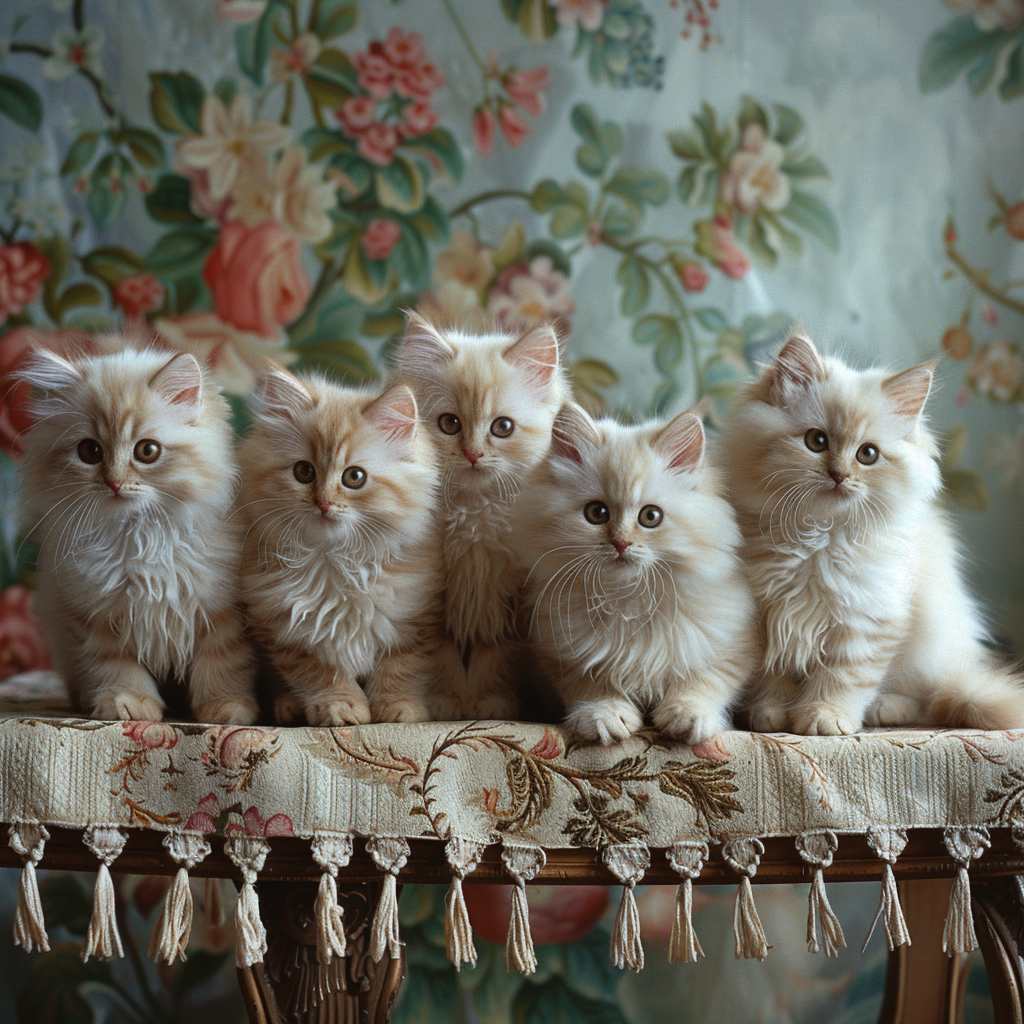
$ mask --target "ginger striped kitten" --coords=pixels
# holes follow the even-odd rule
[[[25,438],[24,472],[26,511],[34,517],[31,535],[41,538],[36,609],[58,671],[84,709],[100,718],[161,720],[164,705],[157,684],[174,677],[187,680],[192,711],[199,721],[248,725],[258,713],[252,686],[254,667],[235,596],[240,534],[228,518],[237,480],[228,405],[190,354],[126,347],[120,352],[69,361],[46,351],[35,354],[22,377],[45,394],[34,407],[39,421]]]
[[[938,498],[941,486],[936,444],[921,415],[932,384],[934,361],[891,375],[881,370],[854,371],[836,358],[822,358],[809,338],[795,331],[731,417],[723,447],[731,492],[745,540],[744,554],[768,644],[762,670],[750,696],[750,721],[754,729],[820,735],[848,734],[870,725],[924,724],[986,728],[1024,727],[1024,680],[997,664],[985,645],[987,635],[980,610],[963,581],[957,539]]]
[[[512,530],[516,499],[527,473],[542,459],[549,445],[552,421],[569,391],[560,364],[558,336],[550,324],[541,324],[517,337],[496,329],[482,334],[436,327],[412,312],[398,361],[401,378],[414,390],[423,418],[439,453],[442,493],[440,508],[446,583],[445,622],[465,663],[456,656],[445,658],[445,676],[433,707],[436,718],[513,718],[517,713],[516,677],[518,661],[517,612],[519,596],[514,573],[515,557]]]
[[[442,606],[443,571],[439,530],[435,515],[437,476],[433,449],[417,419],[416,399],[408,388],[398,384],[380,395],[336,385],[317,375],[300,379],[283,370],[272,370],[258,383],[253,403],[254,423],[242,446],[243,485],[237,506],[248,527],[243,548],[241,581],[250,626],[287,683],[292,700],[278,701],[278,717],[289,718],[288,706],[297,704],[311,726],[324,726],[385,721],[421,721],[429,717],[427,701],[443,647]]]
[[[737,551],[742,540],[718,475],[704,458],[704,434],[699,418],[688,411],[669,422],[624,426],[607,419],[594,422],[579,406],[568,404],[555,419],[550,455],[528,478],[517,511],[517,541],[531,645],[567,709],[566,725],[585,738],[606,744],[625,739],[642,726],[646,709],[660,731],[689,743],[699,743],[730,726],[729,713],[758,658],[753,601]]]

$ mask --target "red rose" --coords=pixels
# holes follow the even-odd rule
[[[311,284],[301,266],[299,241],[276,221],[269,221],[249,229],[239,222],[229,222],[224,225],[216,246],[208,256],[202,272],[203,279],[212,292],[216,311],[221,320],[265,337],[277,336],[277,328],[293,322],[304,309],[311,293]]]
[[[415,67],[423,61],[426,56],[423,38],[419,33],[413,32],[405,33],[399,27],[395,26],[389,30],[388,35],[382,46],[382,53],[395,68],[408,68]]]
[[[357,138],[374,124],[375,118],[375,99],[370,96],[361,96],[348,98],[334,114],[345,133],[353,137]]]
[[[52,269],[50,262],[32,243],[24,242],[0,246],[0,325],[4,322],[10,314],[19,314],[41,295],[42,284]]]
[[[535,944],[571,942],[588,933],[600,919],[608,904],[609,891],[607,886],[531,886],[527,887],[531,931]],[[464,888],[465,901],[473,929],[483,940],[505,944],[511,914],[511,886],[494,884],[467,884]]]
[[[0,680],[25,671],[51,668],[51,663],[44,637],[40,628],[31,613],[31,594],[23,585],[15,584],[5,589],[0,595]]]
[[[422,100],[428,100],[433,92],[443,84],[445,80],[434,64],[429,61],[425,61],[412,68],[404,70],[394,85],[395,92],[404,97]]]
[[[387,57],[380,42],[370,43],[367,53],[355,52],[351,57],[353,65],[359,73],[359,85],[378,99],[387,99],[390,95],[398,72]]]
[[[410,138],[420,136],[430,131],[439,122],[439,116],[427,102],[416,102],[408,106],[403,113],[403,119],[397,126],[399,133],[406,138]]]
[[[401,229],[393,220],[382,218],[371,220],[362,235],[360,241],[366,255],[371,260],[385,259],[390,255],[401,235]]]
[[[162,304],[165,292],[163,286],[155,276],[149,273],[143,273],[124,278],[113,287],[112,294],[114,302],[121,307],[129,318],[140,318],[146,313],[158,309]]]

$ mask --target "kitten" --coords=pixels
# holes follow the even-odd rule
[[[192,710],[199,721],[246,724],[254,721],[258,710],[252,690],[253,661],[234,599],[240,535],[228,520],[237,477],[228,405],[191,354],[125,347],[121,352],[69,361],[46,351],[35,354],[22,378],[45,393],[34,408],[39,420],[26,437],[24,467],[26,509],[35,519],[30,536],[40,537],[37,608],[57,669],[86,710],[101,718],[160,720],[164,709],[157,683],[171,677],[187,679]]]
[[[251,628],[265,646],[310,725],[424,720],[429,716],[426,702],[442,642],[442,569],[439,529],[435,516],[437,474],[432,446],[418,422],[414,394],[404,385],[393,386],[381,395],[335,385],[319,375],[299,379],[282,370],[271,370],[257,386],[254,402],[255,421],[242,447],[243,485],[238,506],[249,525],[243,548],[242,585]]]
[[[473,334],[457,329],[439,329],[412,312],[399,357],[400,376],[415,392],[423,418],[439,451],[442,488],[443,549],[446,581],[445,622],[465,661],[465,670],[457,656],[446,657],[444,678],[433,708],[438,718],[513,718],[518,712],[515,679],[518,658],[516,626],[518,594],[513,572],[515,560],[512,533],[515,501],[526,474],[542,459],[549,445],[552,421],[569,391],[559,360],[559,341],[554,327],[544,323],[517,337],[498,332]]]
[[[753,601],[737,551],[742,540],[717,472],[704,459],[704,434],[699,417],[686,411],[666,425],[655,422],[626,427],[606,418],[595,423],[578,405],[566,404],[555,419],[550,455],[529,478],[517,508],[517,539],[531,642],[567,708],[566,725],[585,738],[607,744],[627,738],[643,725],[643,709],[651,708],[653,723],[667,735],[696,744],[731,726],[728,711],[757,662]]]
[[[891,376],[882,370],[854,371],[835,358],[822,358],[809,338],[795,331],[731,417],[725,441],[730,490],[745,538],[744,554],[768,642],[762,672],[751,693],[750,716],[754,729],[828,735],[853,733],[864,725],[936,724],[987,728],[1024,727],[1024,691],[1021,680],[997,665],[984,646],[986,633],[979,608],[963,584],[957,540],[938,499],[941,484],[935,442],[921,416],[933,379],[934,360]]]

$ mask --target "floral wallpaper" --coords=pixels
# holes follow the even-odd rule
[[[383,374],[406,309],[460,315],[483,309],[511,328],[540,316],[563,316],[572,326],[567,354],[578,395],[591,409],[630,417],[700,403],[712,427],[725,415],[742,378],[798,317],[823,347],[858,363],[904,364],[945,353],[929,411],[942,436],[945,491],[997,634],[1024,650],[1024,359],[1024,0],[830,0],[753,4],[729,0],[133,0],[8,0],[0,11],[0,677],[49,664],[44,642],[31,617],[31,547],[19,539],[16,472],[29,395],[8,378],[33,344],[64,350],[103,345],[95,336],[125,324],[209,360],[244,423],[243,399],[263,358],[366,382]],[[423,888],[403,898],[412,972],[399,1014],[407,1021],[457,1006],[469,1020],[558,1020],[649,1021],[685,993],[702,1012],[768,1020],[869,1019],[881,990],[880,955],[805,960],[800,940],[783,944],[764,968],[730,964],[726,949],[694,968],[649,968],[637,981],[608,970],[602,889],[580,895],[570,910],[549,893],[554,933],[535,978],[509,979],[490,962],[456,978],[438,950],[438,894]],[[197,931],[188,964],[161,972],[138,961],[83,967],[64,945],[29,962],[0,943],[0,1018],[135,1021],[242,1015],[227,960],[230,936]],[[82,927],[80,882],[53,874],[43,888],[69,942]],[[162,882],[125,878],[127,926],[141,950]],[[703,929],[727,932],[728,898],[701,889]],[[644,891],[645,934],[656,944],[663,892]],[[869,915],[875,893],[849,886],[839,899]],[[3,873],[0,910],[11,919],[15,874]],[[762,889],[781,908],[801,894]]]

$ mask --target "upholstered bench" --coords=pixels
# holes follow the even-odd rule
[[[1022,1021],[1024,964],[1017,952],[1023,923],[1019,873],[1024,864],[1024,733],[880,731],[835,739],[730,732],[694,748],[666,742],[651,730],[613,748],[583,746],[554,726],[503,722],[440,723],[324,729],[211,726],[188,723],[107,723],[70,717],[50,718],[9,705],[0,726],[0,817],[10,834],[0,864],[23,867],[14,940],[29,951],[48,944],[34,867],[98,870],[85,956],[104,958],[120,954],[110,871],[175,875],[151,944],[150,954],[168,960],[183,955],[193,911],[189,877],[232,877],[240,886],[236,915],[238,976],[252,1021],[387,1019],[404,972],[397,903],[402,882],[448,883],[446,938],[449,959],[458,967],[477,957],[461,887],[479,881],[512,883],[507,967],[529,974],[535,964],[524,886],[533,882],[622,884],[609,955],[619,967],[641,970],[644,957],[633,890],[638,883],[677,885],[677,910],[669,957],[681,966],[703,955],[689,914],[692,884],[736,882],[734,924],[736,957],[765,958],[772,947],[757,914],[753,883],[810,881],[807,946],[826,955],[865,937],[846,936],[829,903],[826,883],[881,878],[877,924],[892,950],[883,1019],[951,1021],[961,997],[966,953],[982,945],[999,1021]]]

